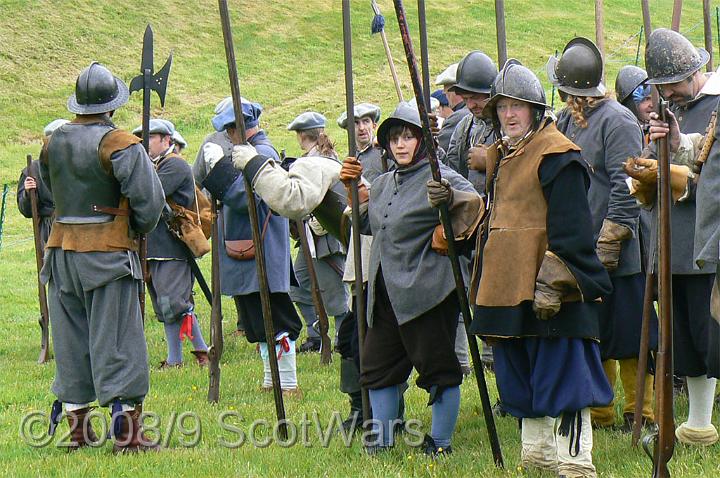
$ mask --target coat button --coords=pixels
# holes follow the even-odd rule
[[[383,224],[382,229],[385,230],[386,228],[385,224],[384,226]]]
[[[397,182],[399,183],[398,184],[402,185],[403,183],[403,181],[401,180]]]
[[[387,212],[385,215],[384,213],[384,217],[387,218],[388,216]]]
[[[388,202],[388,206],[391,206],[392,204],[392,202]]]

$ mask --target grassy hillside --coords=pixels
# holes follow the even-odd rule
[[[240,412],[245,432],[255,418],[273,419],[272,396],[258,392],[261,365],[254,348],[243,339],[226,338],[220,405],[206,404],[207,374],[191,364],[180,370],[151,371],[151,390],[145,408],[159,413],[164,436],[172,412],[195,411],[202,421],[202,439],[196,448],[184,449],[182,436],[175,430],[168,452],[137,457],[112,457],[108,447],[68,455],[57,448],[31,448],[17,437],[21,417],[32,411],[49,411],[54,364],[36,366],[38,344],[36,287],[30,223],[17,213],[13,191],[26,154],[38,152],[43,125],[58,117],[70,117],[64,106],[79,71],[93,60],[101,61],[127,82],[138,73],[143,31],[148,21],[154,26],[157,67],[172,49],[175,58],[164,112],[153,98],[154,113],[173,120],[190,143],[187,157],[192,160],[203,137],[211,130],[210,120],[215,103],[230,93],[216,2],[208,0],[180,1],[0,0],[0,184],[11,184],[0,255],[0,320],[4,331],[0,346],[0,474],[11,476],[289,476],[552,476],[519,472],[519,432],[514,418],[497,420],[508,470],[500,472],[493,467],[473,379],[462,386],[462,407],[451,460],[432,463],[404,445],[387,456],[373,459],[364,456],[357,442],[348,449],[335,439],[327,450],[314,440],[312,446],[226,449],[217,440],[233,438],[218,427],[217,420],[223,410]],[[300,152],[294,137],[284,127],[295,115],[310,109],[324,113],[330,121],[329,133],[345,151],[347,139],[333,121],[345,109],[340,2],[336,0],[288,0],[284,1],[230,1],[242,93],[266,107],[261,120],[276,145],[292,154]],[[546,58],[577,34],[594,39],[593,1],[585,0],[507,0],[508,52],[537,72],[550,93],[544,70]],[[473,48],[496,56],[493,1],[427,1],[432,78]],[[397,101],[380,38],[370,36],[370,1],[352,1],[356,100],[380,103],[386,116]],[[347,412],[346,397],[337,390],[339,359],[328,368],[320,367],[317,354],[298,357],[299,378],[306,397],[286,400],[287,416],[296,421],[316,411],[326,425],[332,411]],[[641,17],[638,1],[605,0],[609,84],[622,64],[634,62]],[[601,477],[649,476],[650,463],[642,451],[630,448],[629,437],[613,430],[595,433],[595,461]],[[701,450],[678,446],[671,467],[674,477],[720,476],[719,446]],[[391,1],[381,0],[389,39],[407,99],[411,91]],[[152,367],[165,357],[162,326],[150,316],[146,328]],[[430,418],[426,394],[413,385],[408,392],[408,416],[422,420],[426,431]],[[700,2],[687,2],[682,23],[698,46],[702,40]],[[141,98],[136,95],[115,117],[120,127],[131,128],[140,122]],[[650,0],[656,25],[669,25],[671,0]],[[203,301],[197,305],[205,336],[209,340],[209,307]],[[233,305],[224,300],[225,329],[233,330]],[[417,31],[415,2],[407,1],[410,25]],[[687,402],[678,399],[678,417],[683,420],[687,413]],[[495,401],[494,378],[488,376]],[[207,257],[201,267],[210,267]],[[186,345],[185,360],[191,359]]]

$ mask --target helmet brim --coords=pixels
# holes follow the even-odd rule
[[[127,86],[123,81],[116,77],[114,77],[118,90],[117,96],[112,100],[108,102],[99,104],[93,104],[87,105],[78,103],[75,92],[72,93],[67,102],[67,109],[73,113],[83,115],[89,115],[106,113],[117,109],[127,103],[129,96],[129,90]]]
[[[686,79],[707,64],[710,58],[710,54],[703,48],[697,48],[697,51],[700,56],[700,62],[694,67],[686,72],[678,74],[655,78],[650,78],[645,82],[648,84],[659,85],[676,83]]]
[[[540,107],[546,109],[550,107],[547,104],[538,102],[531,101],[527,99],[517,97],[510,95],[500,93],[493,96],[484,107],[482,112],[482,116],[486,118],[496,118],[495,108],[496,104],[500,99],[505,98],[513,99],[527,103],[532,106]]]
[[[601,97],[606,96],[607,90],[603,83],[601,83],[595,87],[587,88],[577,88],[557,85],[558,90],[570,95],[582,97]]]

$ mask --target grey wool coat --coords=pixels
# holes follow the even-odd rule
[[[475,118],[473,114],[468,114],[461,119],[453,131],[446,154],[443,162],[462,176],[470,181],[478,192],[483,194],[485,190],[486,174],[483,172],[468,169],[467,162],[469,149],[473,146],[483,144],[488,145],[494,142],[495,137],[493,131],[492,125],[488,120]]]
[[[618,277],[635,274],[641,271],[641,261],[639,239],[639,219],[640,209],[635,198],[631,196],[626,182],[627,176],[623,169],[623,164],[630,156],[639,156],[643,147],[642,132],[635,117],[630,111],[615,100],[607,99],[586,112],[587,128],[579,128],[567,108],[560,113],[557,123],[558,129],[582,149],[581,153],[584,160],[588,162],[592,169],[588,198],[593,221],[594,238],[597,242],[604,218],[626,227],[632,231],[633,237],[623,242],[618,267],[610,276]]]
[[[166,158],[164,157],[157,162],[157,173],[165,193],[165,197],[186,208],[193,210],[195,206],[195,186],[190,165],[182,158],[178,156],[171,156]],[[186,247],[169,229],[166,222],[161,218],[156,227],[147,237],[147,259],[178,259],[183,260],[187,259]]]
[[[712,195],[719,189],[711,183],[718,181],[716,173],[720,173],[720,168],[717,164],[719,151],[717,143],[712,149],[708,160],[703,168],[696,194],[691,194],[687,199],[673,203],[671,211],[672,253],[672,274],[710,274],[715,272],[715,264],[709,259],[714,258],[717,262],[718,246],[717,241],[719,234],[716,230],[718,216],[713,214],[717,209],[717,195]],[[697,97],[682,107],[670,105],[679,123],[681,134],[697,133],[704,134],[713,110],[717,108],[719,96],[700,93]],[[656,223],[657,214],[653,214],[653,229]],[[703,265],[698,268],[695,258]]]
[[[375,296],[375,284],[381,267],[389,298],[399,325],[409,322],[442,302],[456,288],[449,258],[435,252],[431,247],[433,231],[440,224],[438,211],[428,204],[426,183],[431,177],[430,164],[426,158],[413,165],[380,175],[372,184],[368,206],[361,228],[362,234],[372,234],[373,240],[370,258],[367,318],[368,325],[372,327]],[[473,232],[480,218],[482,200],[474,189],[472,184],[449,167],[441,164],[441,177],[448,180],[454,190],[466,192],[460,199],[458,192],[452,210],[462,201],[472,213],[460,228],[453,218],[455,239],[464,239]]]

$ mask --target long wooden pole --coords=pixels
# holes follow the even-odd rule
[[[425,2],[424,0],[418,0],[418,14],[420,38],[420,47],[422,71],[423,100],[425,103],[425,107],[428,112],[431,110],[430,105],[429,55],[428,48],[427,25]]]
[[[682,0],[674,0],[672,18],[671,29],[679,33],[681,19],[682,7]]]
[[[287,426],[278,365],[275,349],[275,334],[270,303],[270,293],[268,283],[263,240],[260,230],[256,199],[250,181],[244,175],[246,190],[249,216],[255,253],[255,260],[259,284],[264,326],[270,364],[279,434],[283,439],[287,439]],[[235,128],[231,137],[234,144],[243,144],[247,141],[242,110],[242,103],[239,86],[239,81],[227,0],[219,0],[219,5],[230,85],[235,115]]]
[[[498,55],[498,64],[501,69],[506,62],[508,57],[507,50],[506,33],[504,0],[495,0],[496,35]]]
[[[367,328],[365,295],[363,291],[364,287],[361,252],[359,197],[359,185],[357,179],[351,183],[350,189],[352,206],[352,237],[354,252],[354,262],[355,276],[354,283],[355,313],[357,322],[359,345],[359,353],[361,364],[363,359],[363,347]],[[354,157],[358,154],[355,135],[355,129],[350,122],[350,118],[354,116],[354,91],[352,53],[352,36],[350,4],[349,0],[342,0],[344,63],[346,106],[348,121],[347,131],[349,156]],[[370,418],[371,411],[368,391],[365,387],[361,391],[364,426]]]
[[[595,0],[595,30],[596,44],[601,54],[603,61],[603,65],[605,64],[605,58],[606,60],[605,51],[604,26],[604,9],[603,0]],[[606,79],[605,67],[603,66],[603,70],[602,78],[604,84]]]
[[[296,220],[295,223],[298,233],[301,249],[306,262],[311,285],[311,295],[313,302],[314,308],[317,314],[319,322],[321,341],[321,364],[326,365],[330,364],[332,351],[331,342],[328,334],[329,328],[329,322],[321,292],[313,258],[310,250],[309,239],[306,229],[306,222],[302,220]]]
[[[710,58],[706,66],[706,71],[710,72],[714,71],[713,62],[713,50],[712,15],[710,3],[710,0],[703,0],[703,9],[704,29],[705,49],[710,54]]]
[[[463,316],[478,387],[494,460],[497,467],[504,468],[504,463],[490,402],[487,386],[482,368],[476,337],[470,333],[471,315],[463,277],[458,258],[449,211],[447,204],[443,204],[439,208],[441,222],[445,235],[448,239],[448,256],[451,262],[461,312]],[[437,181],[442,180],[434,141],[431,133],[428,112],[423,101],[423,92],[416,58],[413,48],[402,0],[394,0],[394,4],[404,48],[422,125],[423,140],[428,150],[428,157],[433,179]]]
[[[37,271],[38,297],[40,309],[40,314],[39,323],[41,330],[41,343],[38,361],[41,364],[50,360],[49,341],[49,316],[46,289],[40,278],[40,272],[43,266],[44,249],[41,234],[37,187],[26,191],[30,197],[32,220],[34,245]],[[35,180],[37,185],[40,181],[39,176],[34,169],[31,155],[27,155],[27,177],[31,177]]]

